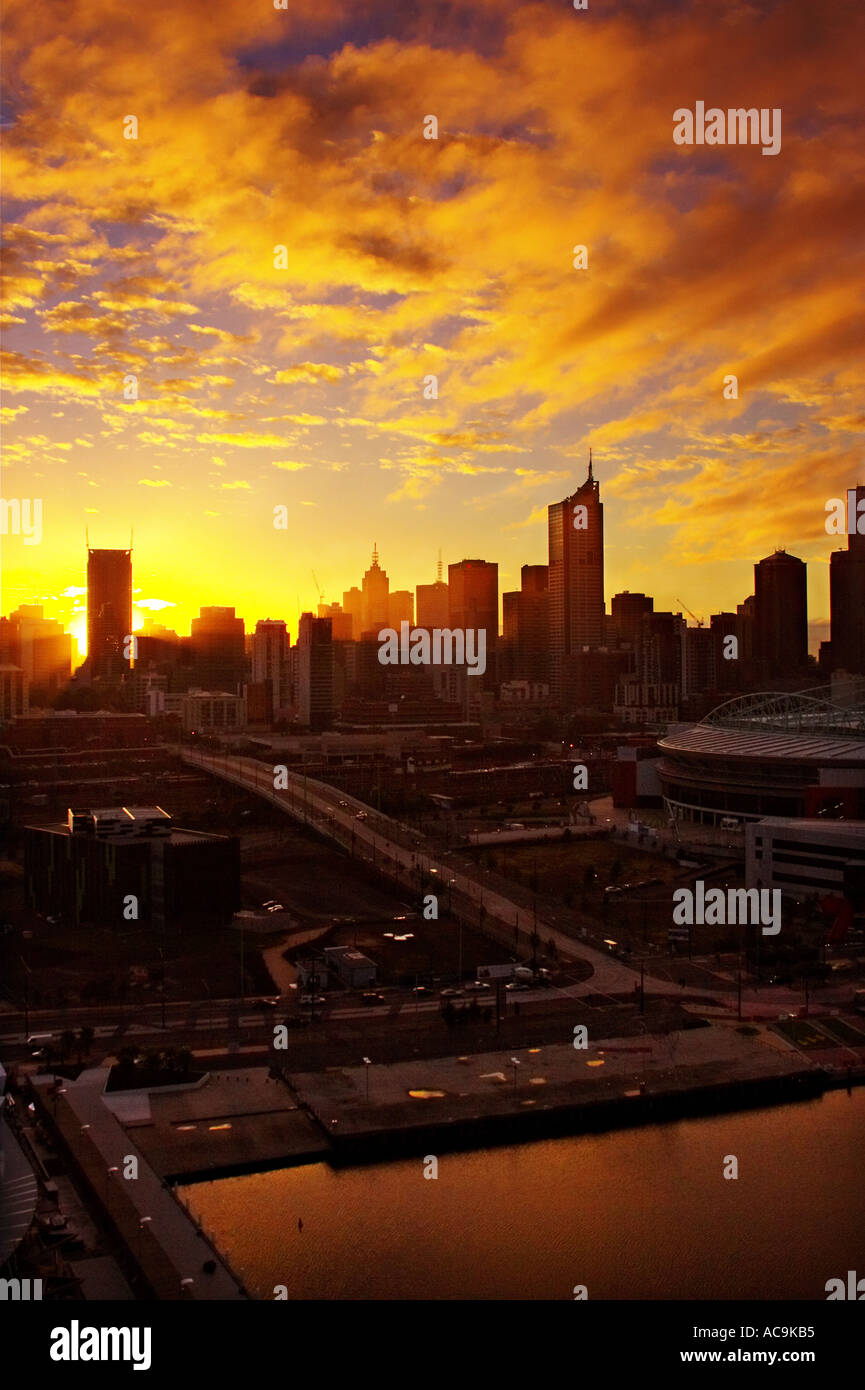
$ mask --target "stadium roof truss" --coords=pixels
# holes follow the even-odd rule
[[[701,724],[727,729],[770,730],[792,733],[816,733],[844,737],[853,734],[865,734],[865,705],[841,706],[826,699],[821,687],[821,696],[805,692],[786,693],[762,692],[737,697],[718,706],[703,718]]]

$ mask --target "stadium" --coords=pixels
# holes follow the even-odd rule
[[[818,690],[793,693],[766,692],[733,698],[712,710],[700,723],[668,732],[658,745],[661,757],[656,767],[666,808],[676,820],[715,825],[735,819],[741,822],[770,817],[865,820],[865,704],[841,705],[826,699],[826,686]]]

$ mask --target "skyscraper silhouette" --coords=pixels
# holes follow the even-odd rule
[[[362,586],[362,633],[372,632],[377,635],[379,630],[389,625],[388,617],[389,581],[387,574],[380,568],[377,548],[374,543],[371,565],[364,575]]]
[[[600,500],[599,483],[594,479],[591,450],[586,481],[570,496],[548,507],[550,676],[551,694],[558,703],[569,703],[576,685],[578,659],[584,648],[595,648],[603,644],[605,621],[604,594],[604,554],[603,505]]]
[[[848,519],[848,548],[832,553],[830,563],[831,645],[831,665],[834,672],[846,672],[852,675],[865,675],[865,534],[859,534],[855,529],[858,522],[858,504],[865,499],[865,484],[855,488],[857,515]]]
[[[802,560],[780,549],[755,565],[754,639],[758,678],[771,689],[772,681],[799,678],[807,672],[807,566]]]
[[[88,666],[92,677],[117,676],[129,668],[128,655],[124,658],[124,646],[132,631],[132,549],[114,550],[92,549],[88,547],[86,585]]]

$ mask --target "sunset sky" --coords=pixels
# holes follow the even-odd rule
[[[296,632],[298,609],[316,605],[313,569],[329,602],[360,580],[375,540],[393,589],[433,580],[439,547],[445,564],[471,555],[499,562],[501,589],[518,587],[520,565],[547,561],[546,508],[582,482],[590,443],[605,505],[607,591],[646,590],[660,609],[689,607],[703,617],[752,593],[754,562],[781,545],[808,561],[812,638],[826,636],[829,553],[824,504],[864,478],[865,161],[860,101],[865,12],[860,0],[706,3],[665,0],[511,3],[506,0],[290,0],[287,12],[267,0],[5,0],[4,497],[43,498],[42,544],[4,536],[3,611],[34,601],[80,634],[86,546],[133,546],[137,609],[185,633],[200,604],[233,604],[250,631],[259,617],[283,617]],[[766,158],[758,146],[675,146],[673,111],[706,106],[782,108],[782,152]],[[739,400],[723,399],[724,376],[738,376]],[[573,269],[574,244],[588,246],[588,269]],[[288,506],[288,530],[274,530],[273,507]],[[439,399],[424,399],[424,377],[438,375]],[[127,375],[138,377],[138,401],[123,401]],[[438,118],[439,139],[424,139],[425,116]],[[138,140],[123,138],[128,115],[138,118]],[[273,265],[278,245],[288,247],[287,269]]]

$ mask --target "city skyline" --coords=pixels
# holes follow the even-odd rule
[[[293,641],[297,638],[302,613],[317,613],[326,606],[345,611],[344,602],[350,591],[360,598],[361,590],[353,587],[361,578],[360,573],[337,580],[332,592],[319,584],[315,570],[310,568],[310,582],[317,597],[306,605],[300,602],[300,576],[296,582],[294,603],[275,597],[252,616],[238,613],[247,634],[252,634],[257,623],[272,620],[285,622]],[[141,632],[145,624],[158,623],[181,636],[188,635],[179,629],[187,625],[190,635],[202,611],[207,608],[231,607],[237,612],[240,604],[229,601],[234,591],[234,578],[223,579],[223,593],[220,602],[210,597],[205,603],[200,595],[191,595],[186,623],[177,623],[175,615],[184,610],[172,602],[136,600],[134,595],[142,590],[136,585],[133,565],[132,608],[131,632]],[[829,640],[830,626],[828,610],[825,617],[814,618],[814,572],[809,567],[807,609],[808,653],[817,657],[821,641]],[[62,625],[78,646],[77,661],[83,661],[88,654],[86,596],[86,585],[72,587],[78,600],[76,617]],[[611,601],[616,595],[637,592],[626,588],[613,588],[603,580],[605,568],[614,570],[604,533],[604,506],[602,502],[599,508],[602,551],[599,570],[603,610],[609,616],[612,612]],[[576,482],[571,493],[560,501],[547,503],[551,516],[565,509],[577,498],[586,499],[588,491],[596,500],[600,494],[590,449],[587,480]],[[481,563],[499,567],[498,598],[498,631],[502,630],[504,594],[520,589],[520,572],[526,566],[546,565],[550,550],[542,562],[519,561],[513,583],[505,584],[498,560],[476,556]],[[742,592],[724,592],[712,612],[719,613],[732,609],[754,591],[754,570],[758,561],[752,557],[743,563],[751,578],[745,580]],[[655,601],[657,611],[678,612],[693,623],[696,616],[690,605],[675,597],[667,608],[662,600],[663,588],[658,589],[650,570],[646,575],[646,590]],[[832,553],[844,551],[851,538],[861,550],[860,538],[855,535],[826,535],[824,509],[824,535],[828,548],[823,558],[827,581]],[[4,606],[3,615],[8,616],[16,607],[41,606],[49,620],[54,616],[44,595]],[[90,546],[87,536],[85,550],[85,570],[88,556],[103,554],[134,554],[134,547],[113,551]],[[377,574],[381,555],[377,542],[373,540],[367,552],[372,554],[372,567],[366,570],[366,577]],[[435,582],[431,577],[416,576],[407,587],[411,595]],[[382,565],[392,598],[403,586],[394,583],[387,565]],[[776,554],[793,554],[784,546],[778,546],[759,560],[767,560]],[[470,561],[467,556],[463,560],[446,562],[453,571]],[[380,626],[387,626],[385,610],[377,621]],[[441,567],[441,548],[435,563],[436,575]],[[706,621],[711,614],[705,610],[701,617]],[[596,637],[591,644],[601,644]]]
[[[548,497],[565,494],[591,442],[606,499],[609,591],[654,589],[660,606],[709,612],[746,587],[753,559],[785,545],[809,563],[813,623],[829,618],[824,507],[859,471],[861,342],[849,291],[861,253],[858,204],[863,156],[856,129],[858,6],[750,6],[719,28],[711,10],[625,4],[611,13],[473,0],[415,13],[299,0],[288,9],[156,1],[140,14],[105,0],[80,0],[60,8],[46,34],[25,3],[6,6],[5,495],[44,500],[42,547],[5,537],[5,606],[43,601],[47,617],[74,619],[82,535],[106,549],[139,538],[138,609],[169,612],[184,630],[200,601],[232,604],[251,621],[274,610],[273,575],[285,576],[284,611],[315,607],[312,569],[331,600],[379,540],[395,588],[433,577],[436,554],[492,556],[504,589],[517,587],[520,565],[543,562]],[[699,100],[746,107],[783,110],[783,149],[772,159],[747,146],[678,146],[672,113]],[[287,530],[273,530],[275,505],[288,508]]]

